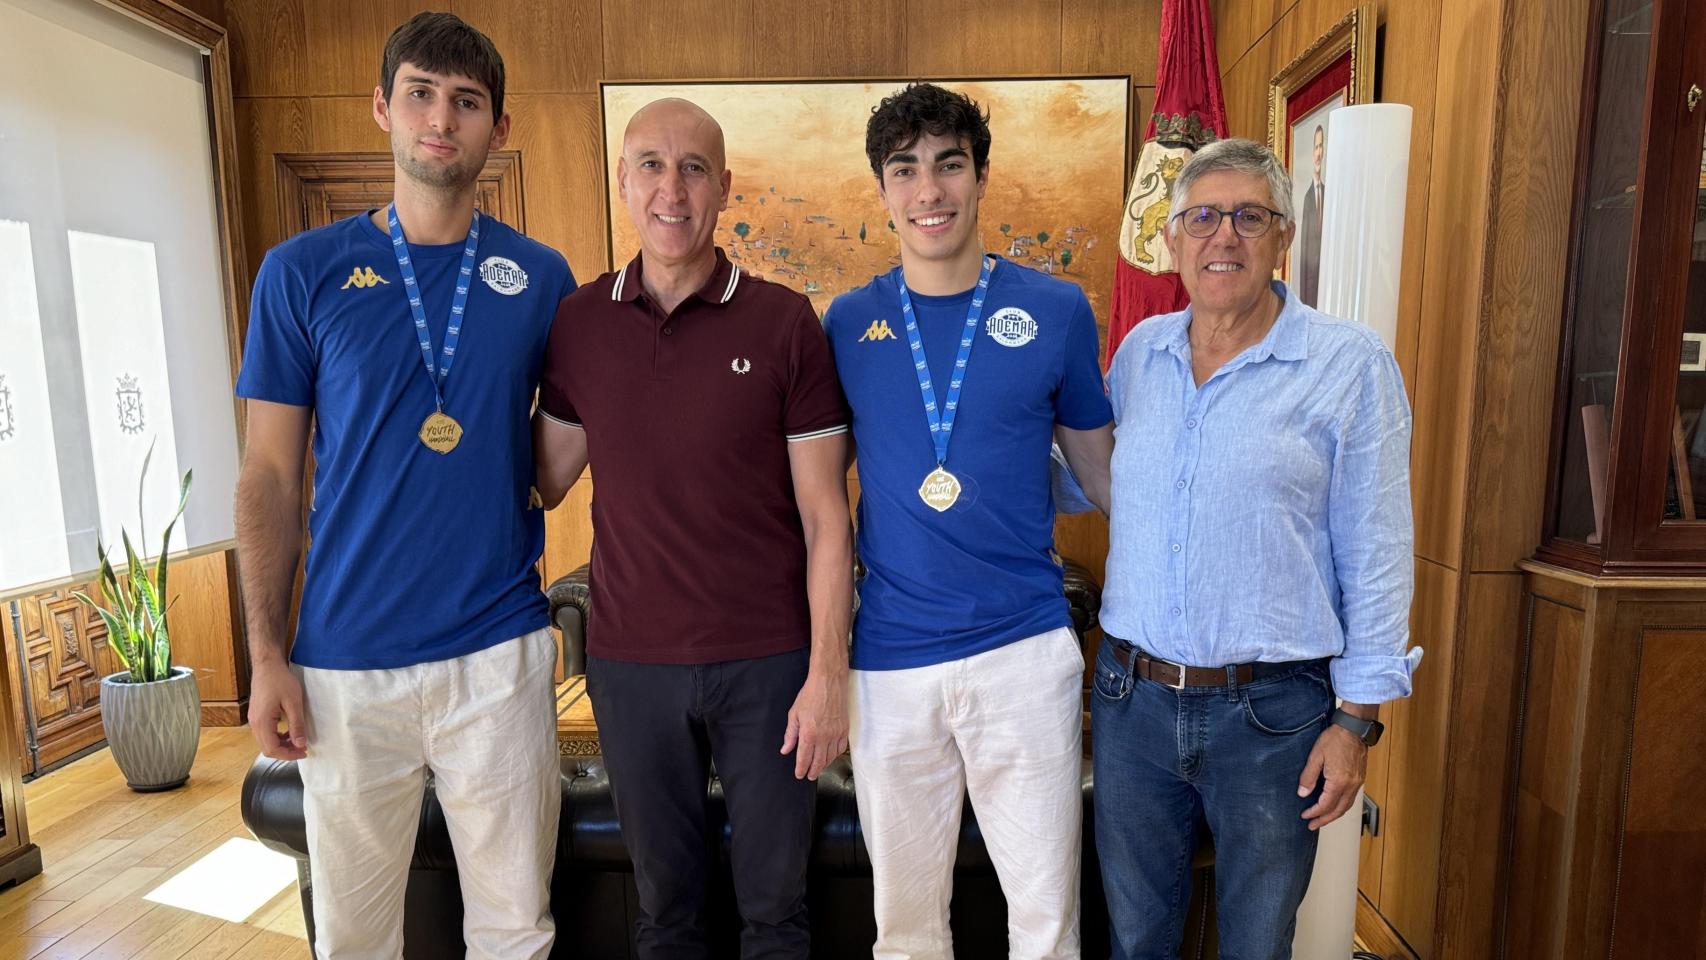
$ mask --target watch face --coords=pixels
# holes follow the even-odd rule
[[[1378,743],[1384,731],[1384,724],[1377,720],[1369,722],[1368,730],[1364,733],[1362,738],[1366,745],[1372,747]]]

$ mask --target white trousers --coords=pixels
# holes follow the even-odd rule
[[[877,960],[952,960],[949,907],[963,800],[968,793],[1008,906],[1009,956],[1015,960],[1079,958],[1079,888],[1081,849],[1081,696],[1084,661],[1072,630],[1061,628],[964,659],[915,669],[851,672],[850,745],[860,819],[873,870],[877,938],[872,955]]]
[[[555,934],[548,896],[560,814],[560,771],[555,742],[553,674],[557,647],[551,630],[544,629],[459,658],[388,670],[295,669],[304,685],[309,735],[306,759],[300,761],[316,930],[315,953],[320,960],[397,960],[402,957],[404,893],[429,769],[455,850],[464,908],[465,956],[482,960],[523,960],[547,957]]]

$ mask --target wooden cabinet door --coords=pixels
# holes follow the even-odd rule
[[[27,749],[21,751],[24,773],[32,772],[104,739],[99,700],[101,678],[122,668],[107,644],[107,630],[102,620],[71,594],[74,589],[96,590],[92,583],[17,600],[16,619],[5,617],[6,651],[9,666],[23,674],[14,690],[22,696],[23,729],[34,729],[36,748],[32,757]]]

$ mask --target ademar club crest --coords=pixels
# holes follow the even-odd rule
[[[142,393],[137,378],[120,374],[116,391],[119,429],[126,434],[139,434],[144,430],[145,422]]]
[[[499,256],[490,256],[479,265],[479,276],[492,290],[507,296],[514,296],[525,290],[528,284],[528,275],[515,261]]]
[[[1029,343],[1036,337],[1038,328],[1036,322],[1028,312],[1016,307],[1007,307],[996,311],[986,322],[986,330],[989,336],[1004,346],[1012,348],[1021,347]]]

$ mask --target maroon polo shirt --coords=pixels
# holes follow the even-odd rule
[[[592,506],[594,537],[589,583],[593,599],[587,639],[589,655],[645,663],[703,663],[771,655],[802,648],[810,638],[803,531],[794,495],[788,444],[846,431],[849,418],[822,327],[808,299],[785,287],[745,275],[718,250],[710,280],[668,315],[643,291],[641,258],[576,290],[559,306],[546,351],[538,409],[549,418],[584,429],[596,482]]]

